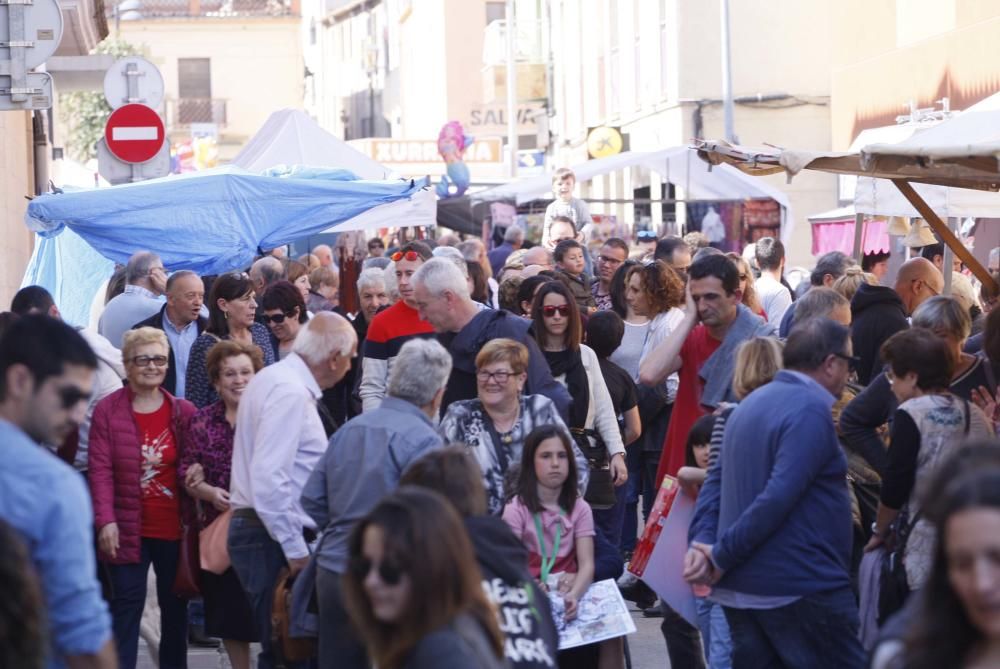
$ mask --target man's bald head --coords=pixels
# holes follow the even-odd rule
[[[312,254],[316,256],[320,262],[321,266],[328,267],[333,264],[333,255],[331,247],[325,244],[320,244],[313,248]]]
[[[912,258],[904,263],[899,270],[895,286],[895,290],[902,301],[907,314],[911,314],[923,301],[942,293],[944,286],[944,280],[941,273],[932,262],[924,258]]]
[[[545,269],[549,270],[553,269],[554,258],[551,251],[541,246],[535,246],[528,250],[523,257],[522,262],[526,267],[530,265],[537,265],[541,266]]]
[[[306,362],[321,388],[329,388],[339,382],[350,368],[351,360],[356,355],[357,337],[356,332],[347,319],[333,312],[321,311],[312,317],[299,332],[293,345],[293,351]]]
[[[266,256],[253,263],[250,270],[249,275],[259,296],[261,296],[266,288],[284,278],[285,274],[285,269],[280,260],[271,256]]]

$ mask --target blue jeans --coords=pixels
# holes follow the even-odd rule
[[[593,509],[595,526],[601,530],[604,537],[619,551],[623,540],[622,530],[625,518],[628,481],[623,485],[615,488],[616,502],[614,506],[608,509]]]
[[[714,603],[704,598],[696,598],[695,602],[702,639],[708,663],[708,669],[732,669],[732,642],[728,626],[722,606]]]
[[[724,608],[732,636],[734,669],[797,669],[804,666],[813,669],[860,669],[866,666],[866,657],[858,639],[859,617],[854,595],[848,585],[837,589],[806,596],[791,604],[775,609],[760,610]]]
[[[187,669],[187,630],[186,601],[173,594],[172,590],[179,560],[179,541],[142,538],[139,563],[109,565],[108,572],[111,588],[110,606],[120,669],[136,669],[138,644],[141,619],[146,600],[148,571],[152,564],[156,577],[157,596],[161,614],[161,637],[158,657],[160,669]]]
[[[274,591],[279,571],[288,565],[281,546],[271,538],[258,519],[234,515],[231,520],[228,538],[228,548],[232,565],[250,602],[261,645],[261,652],[258,657],[258,669],[275,669],[276,658],[271,641],[271,615]],[[287,669],[298,669],[307,665],[299,663],[286,663]]]
[[[340,574],[318,567],[316,581],[319,609],[319,669],[367,669],[371,666],[364,644],[351,625],[345,606]]]

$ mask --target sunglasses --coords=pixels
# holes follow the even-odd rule
[[[651,231],[641,231],[637,233],[637,239],[640,241],[651,241],[656,239],[656,234]]]
[[[380,580],[386,585],[391,586],[395,586],[399,584],[403,575],[403,571],[400,567],[389,562],[383,561],[377,565],[377,572]],[[351,559],[350,565],[350,569],[353,575],[358,581],[362,581],[367,577],[374,565],[372,561],[366,558],[358,556]]]
[[[146,367],[152,364],[158,367],[163,367],[167,365],[168,360],[167,356],[159,355],[154,356],[142,355],[132,357],[131,362],[138,367]]]
[[[229,275],[232,279],[237,280],[249,280],[249,275],[245,272],[231,272]]]
[[[545,305],[542,310],[545,317],[553,317],[557,312],[564,317],[570,315],[570,307],[567,303],[563,305]]]
[[[391,259],[393,262],[397,262],[401,260],[412,261],[418,260],[420,256],[417,252],[411,250],[406,252],[398,251],[396,253],[392,254]]]
[[[833,355],[848,362],[849,368],[852,370],[856,369],[860,364],[861,360],[859,356],[849,356],[845,354],[841,353],[834,353]],[[891,384],[891,378],[890,380],[890,386]]]
[[[67,386],[59,389],[58,393],[63,409],[71,409],[80,402],[89,400],[89,393],[85,393],[75,386]]]
[[[279,324],[283,323],[286,319],[294,316],[296,312],[294,310],[276,315],[271,315],[263,314],[260,318],[265,325],[270,323]]]

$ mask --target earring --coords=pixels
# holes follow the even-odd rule
[[[225,320],[227,320],[229,319],[229,315],[228,311],[223,311]]]

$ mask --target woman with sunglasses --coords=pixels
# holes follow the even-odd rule
[[[526,381],[529,353],[526,346],[511,339],[499,338],[487,342],[476,356],[477,399],[452,402],[437,428],[445,443],[464,443],[480,467],[487,493],[489,513],[499,516],[505,506],[504,480],[510,468],[519,462],[525,437],[535,428],[542,425],[553,424],[566,429],[555,404],[543,395],[522,395]],[[576,458],[581,477],[585,478],[586,460],[576,448]]]
[[[379,669],[499,669],[504,666],[503,636],[498,627],[496,613],[486,598],[473,549],[460,517],[444,497],[426,489],[406,486],[384,499],[353,530],[349,544],[349,567],[344,579],[345,600],[352,623],[364,639],[371,658]]]
[[[106,565],[112,593],[110,606],[120,668],[134,669],[136,665],[140,622],[146,598],[147,574],[151,563],[156,575],[161,627],[159,667],[186,667],[187,639],[186,601],[171,592],[179,563],[182,515],[192,521],[193,507],[178,477],[178,464],[183,456],[181,437],[196,409],[191,403],[174,397],[161,388],[167,371],[169,344],[163,331],[145,326],[125,333],[122,353],[127,375],[127,386],[100,400],[94,411],[89,436],[89,479],[98,539],[98,557]]]
[[[569,427],[572,432],[584,436],[594,446],[602,440],[606,448],[612,481],[616,487],[625,484],[628,474],[625,462],[625,449],[610,396],[601,371],[598,358],[592,349],[582,343],[582,323],[577,304],[568,287],[561,282],[553,281],[542,285],[535,296],[532,311],[534,335],[549,365],[553,377],[567,388],[572,398],[569,414]],[[604,503],[603,508],[610,508],[617,503],[611,495]],[[592,506],[602,504],[596,497],[587,497]]]
[[[303,297],[299,289],[288,281],[278,281],[267,288],[260,303],[263,311],[262,321],[270,329],[275,353],[278,359],[282,359],[290,353],[296,337],[302,325],[308,322],[308,315]]]
[[[276,360],[270,333],[265,325],[255,322],[257,305],[252,282],[246,273],[232,272],[218,276],[213,283],[207,303],[209,310],[209,322],[205,331],[195,341],[190,350],[186,374],[185,398],[200,409],[219,400],[218,394],[208,376],[206,362],[207,353],[219,340],[232,340],[255,345],[261,350],[265,366],[273,364]]]

